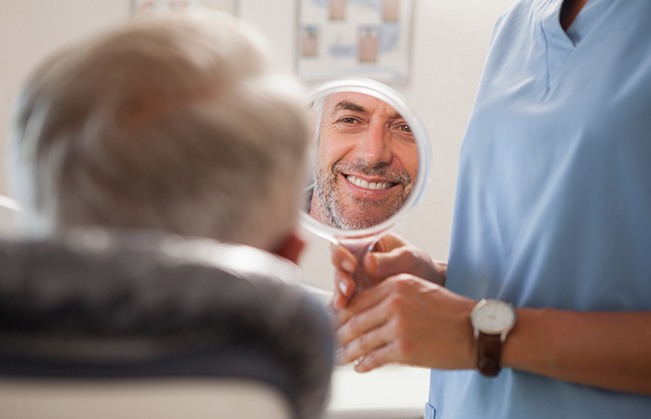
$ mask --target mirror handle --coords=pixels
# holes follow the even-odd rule
[[[365,255],[372,250],[379,239],[379,235],[375,235],[363,238],[343,239],[339,240],[339,244],[347,248],[355,257],[357,261],[357,269],[352,275],[356,285],[355,293],[370,287],[375,284],[374,279],[368,275],[366,271],[363,268],[363,260]]]

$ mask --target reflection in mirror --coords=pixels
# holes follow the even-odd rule
[[[316,99],[313,106],[315,122],[315,168],[313,188],[308,203],[308,213],[317,220],[332,227],[347,230],[360,230],[369,228],[384,222],[401,209],[412,190],[418,174],[418,148],[409,124],[405,118],[389,104],[380,99],[366,94],[354,92],[338,92]]]
[[[429,166],[429,144],[423,125],[416,115],[396,91],[377,81],[360,78],[350,78],[327,82],[314,88],[310,97],[310,104],[314,119],[313,173],[305,195],[305,206],[301,219],[303,226],[317,235],[348,248],[358,260],[359,267],[365,254],[373,248],[379,238],[404,217],[419,201],[425,188]],[[353,274],[359,291],[374,283],[361,269]]]

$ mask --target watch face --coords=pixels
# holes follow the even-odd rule
[[[476,306],[472,313],[472,322],[476,329],[487,334],[498,334],[512,327],[515,321],[515,313],[509,303],[497,300],[485,300]]]

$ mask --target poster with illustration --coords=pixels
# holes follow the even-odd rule
[[[206,11],[216,10],[234,15],[238,13],[237,7],[238,5],[237,0],[132,0],[132,13],[135,15],[143,15],[165,12]]]
[[[338,76],[363,76],[389,83],[404,83],[409,80],[411,41],[411,26],[414,0],[298,0],[297,47],[296,62],[297,72],[305,81],[319,81]]]

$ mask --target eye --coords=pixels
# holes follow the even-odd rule
[[[415,141],[410,125],[402,121],[396,121],[392,126],[392,132],[394,132],[394,135],[399,136],[399,137],[409,141]]]
[[[412,131],[411,130],[410,126],[407,124],[402,124],[398,126],[398,129],[402,132],[407,134],[411,134]]]
[[[346,124],[354,125],[355,124],[359,124],[360,122],[357,118],[349,116],[348,117],[344,117],[339,119],[339,122]]]
[[[360,133],[365,129],[366,125],[364,120],[356,116],[352,115],[343,116],[335,120],[334,124],[341,133],[356,134]]]

